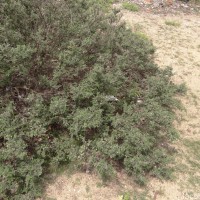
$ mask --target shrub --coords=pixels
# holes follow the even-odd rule
[[[170,78],[172,74],[170,69],[161,70],[154,64],[153,59],[154,48],[149,40],[126,29],[124,24],[121,24],[115,13],[104,13],[101,6],[92,1],[80,0],[41,1],[37,0],[2,0],[0,7],[1,29],[0,44],[0,148],[0,198],[7,199],[34,199],[41,194],[41,181],[43,176],[51,168],[64,164],[74,162],[89,166],[99,172],[105,180],[111,176],[116,165],[122,167],[140,183],[145,184],[147,175],[161,177],[168,177],[170,172],[167,164],[169,160],[168,149],[160,144],[168,142],[176,132],[172,124],[175,118],[174,110],[180,105],[175,96],[180,91],[179,87],[173,84]]]

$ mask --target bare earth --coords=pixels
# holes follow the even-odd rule
[[[118,200],[122,199],[122,194],[129,192],[132,195],[136,191],[134,190],[147,192],[147,199],[158,200],[200,200],[200,159],[195,158],[195,151],[191,154],[191,148],[187,147],[191,142],[200,141],[200,16],[192,14],[166,15],[158,15],[142,12],[133,13],[128,11],[123,11],[123,20],[127,21],[127,26],[134,30],[144,33],[152,40],[157,49],[155,59],[159,66],[172,66],[174,74],[174,82],[179,83],[185,82],[188,88],[187,96],[181,99],[187,110],[182,113],[178,113],[178,117],[181,123],[177,123],[177,127],[180,131],[181,135],[180,140],[174,144],[178,151],[176,161],[176,171],[174,180],[162,182],[156,179],[151,180],[147,187],[142,189],[135,185],[130,178],[126,177],[123,173],[117,174],[117,179],[105,186],[102,184],[100,179],[95,174],[76,173],[69,176],[65,173],[55,178],[54,182],[47,185],[45,196],[42,200]],[[176,26],[166,25],[165,21],[175,21],[180,25]]]

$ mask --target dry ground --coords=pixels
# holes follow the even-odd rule
[[[181,123],[177,123],[177,127],[181,133],[180,140],[174,144],[178,150],[176,161],[176,175],[173,181],[166,181],[162,182],[156,179],[151,180],[147,188],[142,189],[148,193],[147,199],[160,200],[200,200],[200,111],[200,25],[200,15],[188,15],[184,14],[174,15],[157,15],[143,12],[133,13],[127,11],[123,11],[123,20],[127,21],[127,26],[135,30],[146,34],[153,42],[157,49],[155,59],[159,66],[172,66],[174,74],[174,82],[179,83],[185,82],[188,88],[187,96],[181,99],[187,110],[178,116]],[[49,183],[46,189],[44,200],[120,200],[122,194],[127,193],[133,194],[138,187],[127,177],[123,174],[118,174],[117,179],[106,186],[103,185],[96,175],[77,173],[71,175],[64,173],[56,178],[53,183]],[[167,25],[166,21],[176,22],[176,25]]]

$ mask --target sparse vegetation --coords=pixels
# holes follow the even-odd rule
[[[131,192],[125,192],[120,196],[119,200],[145,200],[149,199],[147,193],[148,192],[139,192],[135,191],[133,195]]]
[[[128,192],[126,192],[122,195],[121,196],[120,200],[131,200],[130,193]]]
[[[180,108],[180,103],[175,96],[181,93],[180,87],[172,83],[171,79],[172,73],[171,68],[159,69],[153,60],[154,48],[151,42],[146,38],[127,30],[115,13],[104,13],[101,4],[86,0],[66,0],[54,1],[24,0],[12,1],[2,0],[0,10],[1,26],[2,33],[0,37],[0,142],[0,198],[13,200],[34,199],[42,194],[41,183],[42,177],[52,169],[62,164],[78,163],[83,169],[96,170],[105,181],[114,175],[115,166],[122,168],[140,184],[145,185],[148,176],[155,176],[161,178],[170,178],[171,170],[168,164],[170,160],[170,152],[167,144],[176,137],[177,132],[173,125],[175,118],[174,110]]]
[[[181,26],[181,23],[177,21],[170,20],[167,20],[166,22],[165,20],[165,24],[169,26],[172,26],[177,27]]]
[[[200,177],[198,173],[200,169],[200,154],[199,150],[200,146],[200,142],[198,139],[197,141],[185,140],[184,143],[185,145],[188,149],[188,153],[187,160],[190,167],[190,168],[187,169],[187,172],[189,176],[188,180],[188,184],[194,188],[199,188],[200,186]]]
[[[200,150],[199,152],[200,146],[200,142],[198,139],[197,141],[185,140],[184,143],[186,146],[187,148],[188,146],[189,151],[192,156],[191,158],[195,159],[196,161],[200,162]]]
[[[123,4],[122,2],[122,7],[127,10],[134,12],[140,11],[139,10],[139,6],[133,3],[128,2],[124,2]]]
[[[199,188],[200,186],[200,176],[192,174],[189,178],[188,180],[190,184],[194,187],[195,187]]]
[[[140,192],[135,192],[133,196],[133,200],[148,200],[149,199],[147,193],[148,192],[142,192],[138,193]]]

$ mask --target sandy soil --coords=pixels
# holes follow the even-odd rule
[[[106,185],[104,185],[97,175],[92,174],[80,173],[76,173],[69,176],[69,174],[64,174],[56,178],[53,184],[49,184],[46,190],[45,198],[42,199],[45,200],[50,200],[50,198],[52,198],[51,200],[55,200],[53,199],[60,200],[118,200],[124,193],[124,191],[134,191],[134,190],[136,186],[132,180],[124,174],[117,174],[117,179],[111,182]]]
[[[180,125],[177,122],[177,128],[180,130],[181,134],[180,140],[174,144],[178,150],[177,158],[176,159],[177,163],[176,178],[172,181],[166,181],[162,182],[156,179],[155,180],[151,180],[147,188],[142,190],[148,191],[149,199],[158,200],[200,200],[200,184],[196,186],[190,184],[188,180],[198,176],[200,172],[200,168],[193,168],[188,162],[188,157],[192,157],[184,143],[185,139],[192,141],[200,141],[200,56],[200,16],[196,15],[192,15],[180,14],[175,16],[170,14],[166,15],[157,15],[143,12],[133,13],[127,11],[123,11],[123,18],[127,23],[128,27],[146,34],[153,42],[157,49],[155,59],[159,66],[172,66],[174,73],[174,82],[179,83],[185,82],[188,88],[187,96],[181,99],[187,110],[183,113],[178,115],[181,121]],[[138,189],[129,178],[122,174],[118,174],[118,179],[104,187],[97,176],[83,173],[77,173],[69,177],[65,174],[56,178],[53,183],[49,184],[46,189],[46,193],[43,199],[70,200],[115,200],[122,199],[121,196],[124,192],[128,192],[133,193],[135,189]],[[178,22],[179,26],[169,26],[164,23],[169,20]]]

